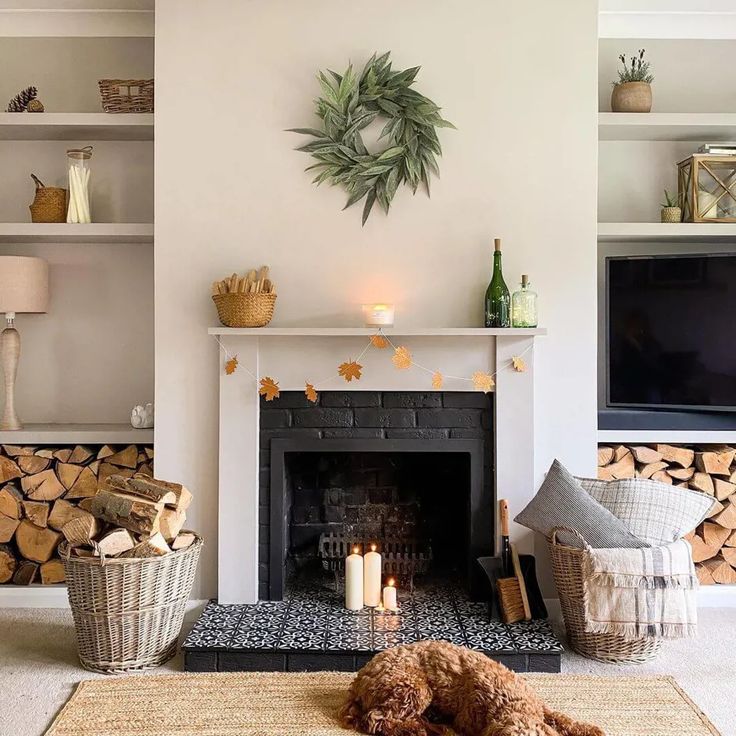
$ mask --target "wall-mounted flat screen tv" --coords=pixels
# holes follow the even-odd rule
[[[607,406],[671,410],[736,411],[736,254],[615,257],[606,258]]]

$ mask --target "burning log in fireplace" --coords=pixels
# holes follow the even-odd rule
[[[426,574],[430,568],[432,560],[432,550],[430,545],[413,539],[373,540],[358,539],[344,534],[329,533],[321,535],[319,541],[319,555],[324,569],[333,573],[335,577],[335,587],[339,589],[345,570],[345,558],[357,546],[361,554],[372,544],[376,544],[377,550],[382,554],[382,575],[395,577],[403,584],[414,590],[414,576]]]

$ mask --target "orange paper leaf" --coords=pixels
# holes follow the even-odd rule
[[[512,360],[512,365],[515,371],[520,372],[524,372],[526,369],[526,363],[522,358],[518,356],[514,356],[511,360]]]
[[[351,361],[343,363],[339,366],[338,371],[339,375],[345,378],[346,381],[349,382],[354,379],[359,380],[361,377],[361,371],[363,366],[356,362],[351,360]]]
[[[238,360],[237,355],[228,359],[225,363],[225,374],[230,375],[234,373],[238,366]]]
[[[275,398],[279,398],[280,392],[278,383],[272,378],[268,376],[260,379],[260,383],[259,394],[265,397],[265,401],[271,401]]]
[[[307,398],[310,402],[316,403],[318,399],[318,394],[314,387],[311,383],[307,382],[305,389],[305,394]]]
[[[475,389],[487,393],[491,391],[495,385],[495,382],[492,375],[488,373],[480,371],[478,371],[472,374],[472,381]]]
[[[388,346],[388,342],[385,337],[379,334],[371,335],[370,341],[373,347],[380,349],[384,349]]]
[[[442,388],[444,379],[442,373],[438,371],[433,373],[432,380],[432,388],[436,390],[441,390]]]
[[[400,346],[396,348],[392,357],[392,362],[394,363],[395,367],[402,370],[410,368],[412,364],[412,357],[410,351],[405,346]]]

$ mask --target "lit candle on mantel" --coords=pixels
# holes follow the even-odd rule
[[[359,553],[359,549],[357,546],[353,548],[352,554],[348,555],[345,562],[345,605],[348,610],[361,610],[364,604],[363,587],[363,576],[364,562],[363,558]]]
[[[380,326],[389,327],[393,325],[394,321],[394,315],[395,309],[393,304],[383,303],[367,304],[362,305],[365,326]]]
[[[397,590],[395,586],[394,579],[390,578],[387,582],[387,584],[383,589],[383,606],[386,611],[398,611],[397,596]]]
[[[364,605],[371,607],[377,607],[381,602],[381,555],[376,550],[376,545],[372,544],[369,552],[365,554],[363,562],[363,574],[364,576],[363,593]]]

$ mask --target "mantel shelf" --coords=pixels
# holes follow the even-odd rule
[[[106,140],[129,141],[153,141],[154,121],[154,114],[136,113],[111,114],[107,113],[45,113],[0,113],[0,140],[76,140],[95,141]]]
[[[212,335],[235,336],[258,336],[271,337],[296,336],[335,337],[368,336],[375,334],[379,328],[375,327],[274,327],[252,328],[229,328],[220,326],[208,328],[208,333]],[[442,328],[393,327],[381,329],[383,333],[389,336],[416,336],[439,337],[473,336],[477,337],[488,336],[540,336],[548,334],[546,328],[488,328],[456,327]]]
[[[663,243],[674,242],[695,243],[700,242],[713,243],[736,242],[736,223],[673,223],[639,222],[600,222],[598,226],[598,242],[659,242]]]
[[[135,429],[129,424],[83,424],[27,424],[21,430],[11,431],[0,431],[0,444],[25,445],[81,444],[152,444],[154,436],[153,429]]]
[[[701,143],[719,141],[733,141],[736,137],[736,113],[615,113],[603,112],[598,114],[599,122],[599,140],[608,141],[692,141]]]
[[[154,227],[152,223],[99,223],[79,224],[57,223],[0,223],[0,243],[53,243],[57,244],[74,243],[128,243],[149,244],[153,242]]]

